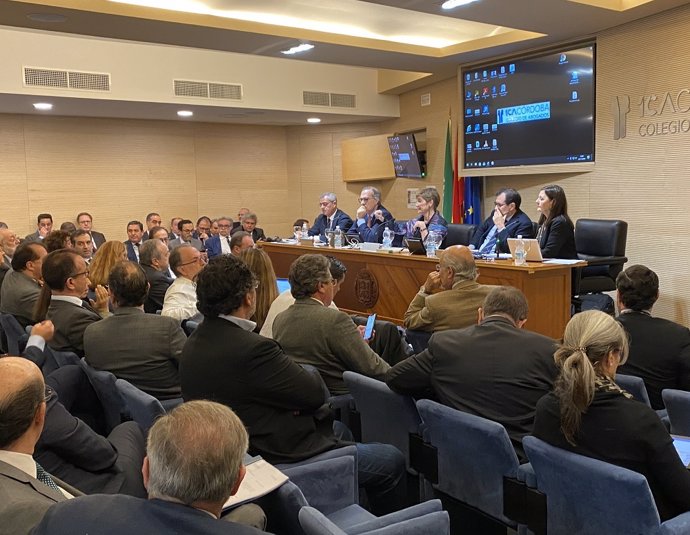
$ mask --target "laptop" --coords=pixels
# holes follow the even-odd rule
[[[525,259],[528,261],[539,262],[543,262],[540,246],[538,240],[534,239],[527,239],[523,238],[525,249]],[[517,238],[508,238],[508,244],[512,258],[515,259],[515,252],[519,239]]]
[[[404,240],[407,247],[411,255],[426,255],[426,250],[422,239],[418,238],[405,238]]]
[[[282,293],[287,290],[290,290],[291,288],[289,281],[287,278],[277,278],[277,282],[278,292]]]

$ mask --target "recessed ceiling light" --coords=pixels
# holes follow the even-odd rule
[[[177,112],[177,115],[181,117],[191,117],[194,115],[192,111],[186,110],[181,110]]]
[[[317,117],[311,117],[307,119],[307,122],[311,124],[317,124],[321,122],[321,119]]]
[[[314,45],[305,43],[303,43],[299,45],[291,48],[290,49],[281,51],[281,53],[287,55],[291,55],[303,52],[310,50],[314,48]]]
[[[27,18],[35,22],[52,23],[61,23],[65,22],[68,18],[64,15],[55,13],[35,13],[31,14],[27,14]]]
[[[34,103],[33,106],[36,110],[45,111],[47,111],[52,110],[53,106],[51,103]]]
[[[441,5],[442,9],[447,10],[462,6],[478,1],[479,0],[447,0]]]

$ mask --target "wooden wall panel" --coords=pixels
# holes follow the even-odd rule
[[[35,220],[30,219],[29,212],[29,196],[26,173],[26,162],[23,118],[19,116],[0,116],[0,192],[0,220],[4,221],[10,225],[18,226],[17,231],[28,229],[31,224],[35,225]]]

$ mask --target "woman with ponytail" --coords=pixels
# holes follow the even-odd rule
[[[655,500],[662,521],[676,516],[690,509],[690,473],[681,461],[673,445],[672,439],[656,413],[646,405],[633,399],[631,394],[620,388],[614,381],[617,367],[626,361],[628,350],[627,336],[621,325],[611,317],[600,311],[587,311],[575,315],[566,326],[563,341],[553,356],[560,370],[553,391],[538,401],[533,435],[557,447],[636,471],[646,477]]]

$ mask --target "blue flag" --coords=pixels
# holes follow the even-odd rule
[[[464,216],[464,223],[478,225],[482,223],[481,206],[481,177],[465,177],[464,180],[465,185],[464,196],[465,211]]]

